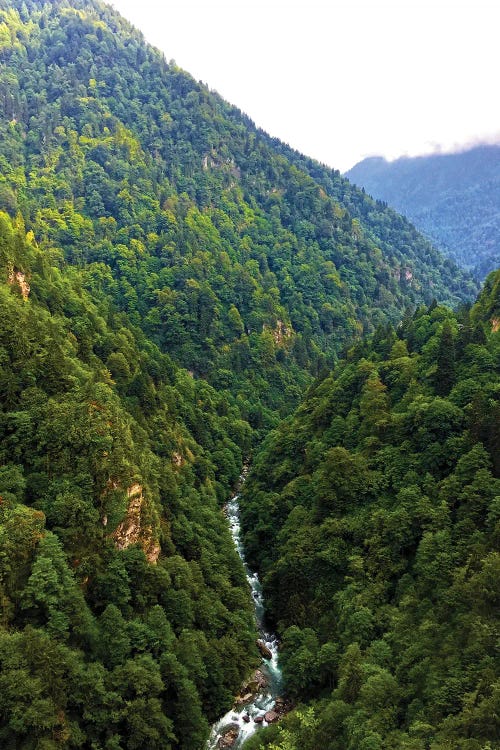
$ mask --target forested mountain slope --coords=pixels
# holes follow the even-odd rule
[[[359,333],[401,318],[406,307],[435,298],[456,305],[475,294],[475,283],[432,249],[406,221],[372,201],[339,176],[258,131],[246,117],[152,50],[117,14],[99,2],[0,0],[0,746],[6,749],[90,748],[94,750],[203,748],[209,723],[229,708],[232,696],[257,658],[254,625],[244,573],[233,547],[221,508],[237,481],[243,460],[280,416],[289,414],[307,386]]]
[[[409,218],[437,247],[463,267],[471,269],[478,278],[484,279],[490,271],[500,266],[500,213],[498,209],[500,198],[500,145],[482,145],[459,153],[400,158],[391,162],[379,157],[368,158],[355,165],[346,175],[351,180],[376,198],[389,204]]]
[[[248,744],[250,748],[272,746],[273,750],[334,750],[441,749],[481,750],[500,746],[500,663],[498,653],[500,554],[500,271],[490,274],[477,304],[457,316],[441,306],[421,307],[398,328],[380,328],[371,340],[356,345],[330,375],[313,386],[299,409],[266,439],[244,488],[242,506],[247,556],[261,571],[270,614],[282,635],[281,662],[288,691],[304,704],[280,728],[274,727]]]
[[[256,658],[254,626],[246,581],[219,505],[238,476],[243,453],[249,449],[251,432],[228,393],[220,395],[202,380],[194,380],[102,300],[97,302],[82,288],[81,273],[67,268],[63,274],[24,231],[0,214],[0,364],[0,744],[1,748],[202,748],[209,724],[223,712]]]
[[[352,336],[388,319],[396,321],[405,305],[435,298],[455,305],[475,292],[473,282],[440,257],[402,218],[365,197],[336,173],[307,160],[261,133],[244,116],[145,45],[140,35],[102,4],[91,2],[21,2],[3,0],[2,91],[4,115],[1,127],[2,183],[0,206],[14,215],[19,209],[40,243],[62,247],[68,262],[88,267],[88,282],[113,296],[116,305],[184,366],[219,386],[244,387],[276,408],[284,398],[296,398],[304,378],[298,370],[317,372]]]

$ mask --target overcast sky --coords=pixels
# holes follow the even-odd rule
[[[498,91],[498,74],[500,70],[500,1],[492,0],[308,0],[113,0],[113,6],[145,33],[146,39],[162,50],[165,55],[248,114],[258,125],[301,151],[344,172],[365,156],[379,154],[392,158],[405,154],[427,153],[442,148],[448,151],[468,142],[500,140],[500,97]]]

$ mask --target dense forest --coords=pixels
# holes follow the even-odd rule
[[[26,240],[24,226],[14,225],[5,214],[0,217],[0,255],[4,270],[0,293],[0,389],[2,404],[0,415],[0,747],[5,748],[53,748],[57,747],[132,748],[201,748],[210,722],[220,715],[256,659],[254,628],[246,581],[219,505],[239,475],[243,452],[249,451],[251,430],[229,394],[220,395],[204,381],[191,378],[118,313],[96,303],[82,287],[79,271],[62,274],[36,245]],[[5,271],[21,264],[30,280],[29,289],[24,274]]]
[[[498,655],[500,504],[500,271],[490,275],[476,305],[455,315],[443,306],[420,307],[396,328],[382,327],[368,340],[358,343],[328,376],[313,385],[299,409],[268,436],[255,458],[242,503],[247,554],[262,573],[269,611],[282,637],[281,664],[289,693],[302,704],[282,725],[272,727],[248,743],[248,748],[267,747],[276,750],[388,750],[483,750],[500,747],[500,663]]]
[[[309,379],[331,364],[349,339],[389,320],[397,322],[405,306],[437,298],[454,306],[477,292],[473,281],[440,255],[404,219],[365,196],[336,173],[300,156],[257,130],[247,118],[143,43],[142,37],[107,7],[95,2],[17,2],[3,0],[0,93],[4,112],[0,128],[0,207],[12,216],[20,214],[41,245],[62,248],[65,262],[83,269],[82,282],[92,294],[103,293],[148,337],[183,366],[217,386],[239,393],[255,427],[272,425],[271,411],[287,411]]]
[[[387,203],[402,213],[444,253],[463,267],[471,269],[477,278],[484,279],[489,272],[500,266],[500,224],[498,212],[498,205],[500,198],[500,147],[496,145],[481,145],[455,153],[402,158],[389,162],[380,157],[370,157],[357,164],[345,175],[376,198]]]
[[[248,118],[150,47],[119,15],[101,2],[0,0],[0,745],[3,750],[49,750],[79,748],[94,750],[201,750],[212,722],[226,712],[241,684],[259,660],[251,602],[242,564],[233,546],[222,508],[236,485],[244,460],[250,458],[265,436],[296,408],[307,389],[331,382],[330,371],[363,335],[378,336],[436,299],[452,307],[468,304],[479,291],[472,277],[441,256],[405,219],[365,195],[339,175],[258,130]],[[482,319],[473,307],[470,324],[480,364],[471,389],[497,364]],[[273,535],[267,531],[248,543],[262,570],[271,571]],[[292,695],[300,696],[293,669],[287,666],[285,638],[283,659]],[[300,698],[320,698],[321,686],[305,686]],[[436,306],[436,325],[453,315]],[[265,530],[268,512],[263,509],[256,528]],[[495,429],[484,422],[479,439]],[[257,510],[249,499],[248,518]],[[264,464],[256,458],[257,478]]]

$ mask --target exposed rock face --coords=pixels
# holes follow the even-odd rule
[[[179,468],[183,467],[187,463],[193,463],[195,459],[194,455],[189,448],[183,441],[179,441],[178,444],[177,450],[173,451],[171,458],[172,463],[174,467]]]
[[[216,149],[212,148],[210,152],[203,157],[202,164],[204,171],[208,171],[210,169],[221,169],[228,172],[234,177],[240,179],[241,175],[240,169],[236,164],[233,158],[228,158],[217,153]],[[234,182],[230,184],[234,186]]]
[[[500,318],[492,318],[491,321],[492,328],[492,332],[496,333],[497,332],[500,330]]]
[[[284,324],[281,320],[277,320],[276,327],[273,333],[273,336],[276,344],[281,344],[285,339],[290,338],[291,332]]]
[[[412,282],[413,278],[413,274],[411,270],[409,269],[405,269],[404,275],[407,282]]]
[[[145,555],[148,561],[153,564],[157,562],[160,552],[161,552],[161,548],[158,542],[151,540],[150,544],[144,549]]]
[[[126,516],[113,533],[112,535],[118,548],[122,550],[139,541],[141,526],[140,522],[141,510],[144,499],[142,486],[136,483],[132,485],[127,489],[128,505]]]
[[[268,647],[266,645],[260,638],[259,640],[257,640],[256,644],[263,658],[268,659],[272,659],[272,653]]]
[[[293,331],[280,320],[276,320],[276,325],[274,329],[265,324],[263,326],[263,330],[271,330],[274,341],[276,345],[281,345],[287,339],[291,338]]]
[[[26,277],[24,273],[13,268],[12,269],[9,274],[8,279],[8,283],[11,285],[17,284],[21,290],[21,294],[24,300],[28,299],[30,292],[30,286],[26,280]]]
[[[144,527],[141,523],[141,513],[145,501],[144,497],[143,488],[140,484],[136,483],[127,488],[128,506],[125,517],[112,534],[112,536],[118,549],[123,550],[134,544],[139,543],[143,549],[149,562],[156,563],[160,552],[160,546],[154,537],[151,527]]]

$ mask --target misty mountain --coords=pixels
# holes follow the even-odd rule
[[[481,145],[459,153],[400,158],[390,162],[381,157],[371,157],[363,160],[346,173],[347,177],[374,197],[389,204],[402,213],[442,251],[481,279],[500,264],[500,145]]]

